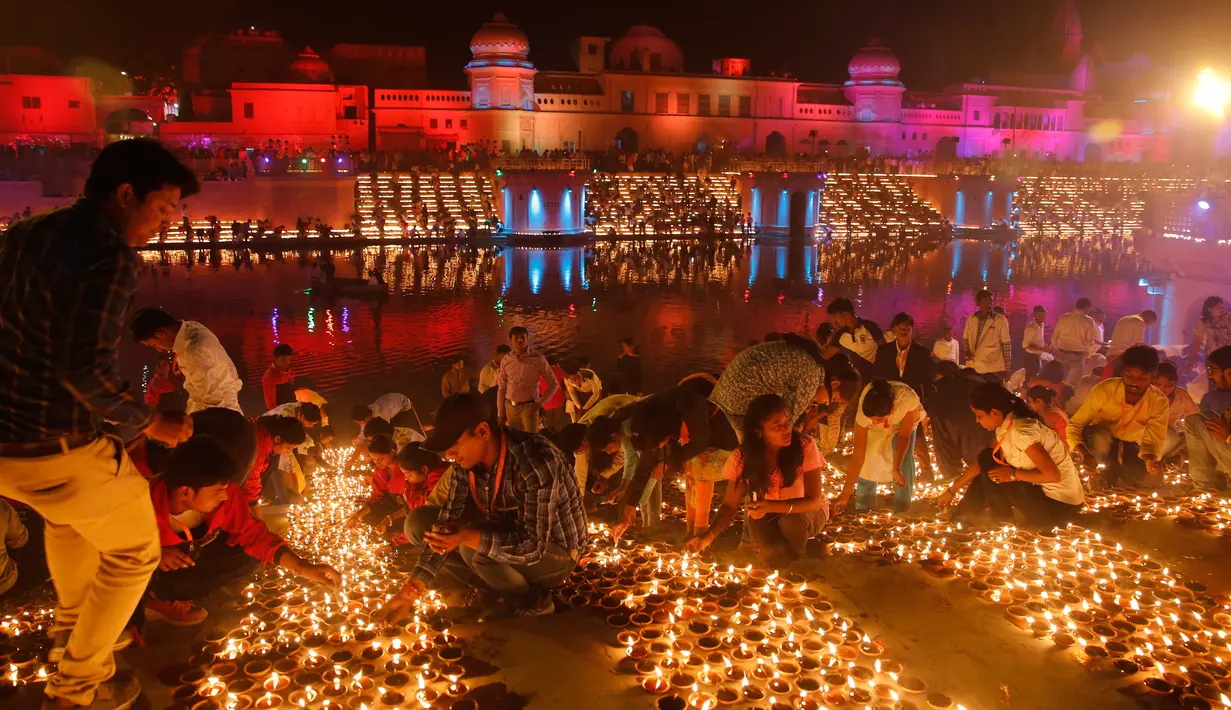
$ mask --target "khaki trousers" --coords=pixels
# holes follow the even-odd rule
[[[33,507],[46,521],[45,544],[48,565],[58,596],[53,631],[72,629],[58,673],[47,683],[46,695],[80,705],[92,704],[97,686],[113,676],[115,669],[113,646],[139,602],[160,559],[161,549],[148,485],[117,441],[103,437],[85,446],[60,454],[35,458],[0,458],[0,493]]]
[[[505,409],[507,425],[511,428],[530,433],[537,433],[539,429],[539,405],[535,403],[516,405],[508,402]]]

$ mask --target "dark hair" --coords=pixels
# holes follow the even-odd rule
[[[882,379],[874,379],[869,384],[862,401],[861,411],[867,418],[888,416],[892,411],[894,403],[894,395],[892,386],[888,380]]]
[[[901,323],[908,323],[912,328],[915,326],[915,322],[912,316],[904,312],[900,312],[894,316],[891,322],[891,328],[895,327]]]
[[[382,435],[392,437],[396,428],[388,421],[379,417],[373,417],[363,426],[363,437],[371,439],[377,436]]]
[[[1026,395],[1027,399],[1034,399],[1041,400],[1047,406],[1052,406],[1056,395],[1055,390],[1043,385],[1035,385],[1027,390]]]
[[[437,469],[443,466],[443,462],[437,454],[422,448],[421,442],[412,442],[403,447],[397,454],[397,461],[400,467],[404,470],[420,471],[424,466],[430,470]]]
[[[259,425],[265,429],[270,435],[280,438],[283,442],[297,447],[306,441],[306,433],[301,422],[297,418],[272,415],[261,416],[257,421]]]
[[[632,445],[638,451],[644,453],[658,448],[663,440],[669,437],[678,436],[683,420],[677,404],[673,397],[669,402],[654,402],[652,398],[645,401],[645,405],[639,407],[631,414],[629,425]]]
[[[510,339],[518,335],[524,335],[528,336],[528,330],[523,326],[514,326],[508,331],[508,335]]]
[[[1064,364],[1057,360],[1052,360],[1042,367],[1039,374],[1039,378],[1051,382],[1059,384],[1065,381],[1067,370]]]
[[[1207,355],[1207,364],[1211,364],[1223,369],[1231,369],[1231,346],[1224,346],[1215,350]]]
[[[938,361],[934,364],[933,371],[934,375],[941,377],[947,377],[958,373],[961,369],[959,365],[951,360],[944,359]]]
[[[784,336],[783,333],[776,331],[771,331],[764,336],[763,342],[775,342],[784,340]]]
[[[832,396],[833,392],[832,383],[835,379],[839,382],[838,391],[844,401],[848,402],[852,400],[858,395],[861,378],[859,373],[845,353],[839,353],[825,362],[825,385]]]
[[[998,411],[1007,416],[1011,414],[1017,418],[1038,420],[1038,415],[1024,401],[1006,389],[1000,383],[988,382],[979,385],[972,389],[969,396],[969,403],[972,408],[983,412]]]
[[[234,481],[238,472],[238,465],[224,444],[218,439],[209,435],[197,435],[173,449],[161,475],[169,491],[173,491],[180,487],[187,487],[195,491],[203,488],[221,483]]]
[[[1218,296],[1210,296],[1205,299],[1202,306],[1202,313],[1201,320],[1208,324],[1212,317],[1212,311],[1215,307],[1224,303],[1224,299]]]
[[[1139,315],[1144,319],[1148,316],[1151,319],[1158,321],[1158,316],[1156,312],[1150,309],[1147,309],[1142,311]]]
[[[586,430],[585,437],[592,451],[601,449],[610,443],[622,426],[622,422],[611,416],[602,415],[595,417]]]
[[[577,451],[586,440],[587,429],[584,424],[576,423],[571,423],[562,428],[558,435],[558,442],[559,448],[567,454],[571,454]]]
[[[826,321],[818,325],[815,332],[815,339],[818,343],[822,343],[828,345],[834,333],[834,327],[832,323],[828,321]]]
[[[351,419],[355,421],[365,420],[372,418],[374,414],[369,406],[363,405],[355,405],[351,411]]]
[[[981,289],[975,293],[974,298],[975,302],[977,303],[985,298],[993,298],[993,292],[987,289]]]
[[[1075,308],[1078,310],[1088,309],[1093,305],[1090,299],[1085,297],[1081,297],[1076,301]]]
[[[137,198],[143,200],[152,192],[168,186],[179,187],[181,200],[199,193],[200,187],[195,174],[157,141],[146,138],[136,138],[114,142],[103,149],[93,163],[84,187],[84,193],[87,198],[100,201],[110,199],[123,184],[131,185]]]
[[[843,313],[855,314],[855,310],[853,302],[846,298],[837,298],[827,306],[827,312],[830,316]]]
[[[622,342],[622,344],[631,347],[635,347],[635,340],[631,337],[626,337]]]
[[[1042,311],[1042,312],[1046,312],[1046,308],[1042,305],[1037,305],[1033,308],[1032,312],[1035,313]]]
[[[145,308],[138,311],[131,322],[131,329],[133,340],[140,343],[150,339],[161,329],[174,327],[178,321],[172,316],[163,310],[155,308]]]
[[[332,426],[324,426],[319,429],[318,434],[318,439],[326,437],[330,437],[335,436]]]
[[[368,447],[368,452],[376,454],[393,454],[395,451],[395,446],[391,437],[384,434],[380,434],[372,437],[369,442]]]
[[[319,406],[312,403],[300,403],[299,411],[299,415],[308,422],[314,424],[319,424],[322,420],[322,415]]]
[[[293,356],[293,351],[290,345],[285,343],[281,343],[274,347],[272,354],[275,357]]]
[[[755,398],[749,403],[744,422],[744,435],[740,450],[743,461],[742,475],[747,482],[749,491],[762,496],[768,491],[772,471],[766,470],[765,457],[766,446],[760,430],[771,415],[786,410],[785,402],[776,394],[765,394]],[[803,461],[802,443],[800,433],[793,431],[790,444],[778,452],[777,468],[781,476],[781,486],[785,488],[794,485]]]
[[[1125,350],[1121,355],[1119,362],[1121,370],[1130,367],[1134,367],[1149,373],[1156,373],[1160,362],[1160,356],[1157,350],[1147,345],[1135,345]]]
[[[511,347],[506,344],[501,344],[496,348],[495,352],[498,354],[507,354],[511,352]]]
[[[1178,369],[1175,363],[1169,360],[1160,362],[1155,376],[1175,381],[1178,381]]]
[[[570,376],[578,373],[581,368],[577,360],[571,359],[561,365],[562,370],[565,374]]]

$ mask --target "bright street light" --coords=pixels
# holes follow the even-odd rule
[[[1228,102],[1231,98],[1231,87],[1210,68],[1205,68],[1197,76],[1193,94],[1194,104],[1216,118],[1223,118],[1225,113]]]

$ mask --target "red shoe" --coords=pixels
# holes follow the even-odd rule
[[[161,620],[173,626],[193,626],[202,622],[208,617],[208,611],[188,601],[177,601],[167,602],[148,597],[145,604],[145,615],[148,620]]]

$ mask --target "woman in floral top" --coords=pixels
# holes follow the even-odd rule
[[[725,473],[729,483],[724,501],[712,526],[687,540],[686,549],[694,552],[707,548],[721,532],[732,523],[739,509],[743,507],[756,554],[764,564],[776,566],[788,563],[804,553],[807,541],[818,532],[828,518],[828,506],[821,489],[820,474],[824,462],[814,440],[795,431],[786,403],[776,395],[762,395],[751,402],[746,412],[744,438],[739,450],[727,460]]]

